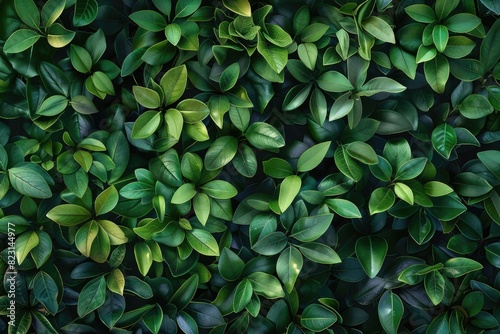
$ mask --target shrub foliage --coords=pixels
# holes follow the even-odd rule
[[[5,273],[0,295],[0,330],[12,333],[172,333],[500,333],[500,86],[500,4],[494,0],[260,0],[136,0],[0,0],[0,273]],[[15,300],[15,315],[10,310],[11,300]]]

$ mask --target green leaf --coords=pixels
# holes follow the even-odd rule
[[[486,36],[483,40],[481,44],[480,53],[480,60],[482,64],[484,64],[485,71],[488,71],[495,67],[500,59],[500,49],[499,45],[495,42],[500,34],[500,24],[497,19],[491,27]]]
[[[449,37],[449,33],[447,27],[443,25],[437,25],[433,28],[432,39],[433,37],[433,42],[438,52],[443,53],[447,45]]]
[[[280,254],[276,263],[276,271],[278,276],[283,283],[286,291],[289,293],[291,293],[294,287],[303,265],[303,258],[301,253],[293,246],[290,246]]]
[[[47,217],[60,225],[65,226],[74,226],[87,221],[92,217],[91,213],[88,210],[81,206],[73,204],[63,204],[57,206],[53,208],[47,213]]]
[[[326,97],[325,96],[320,89],[316,88],[312,91],[309,101],[309,107],[314,118],[317,123],[322,126],[325,122],[328,110],[327,105]]]
[[[241,15],[247,17],[251,17],[252,15],[250,2],[247,0],[223,0],[223,4],[226,8],[239,15]]]
[[[233,281],[238,279],[243,271],[245,264],[244,262],[238,255],[228,248],[223,248],[218,262],[218,269],[221,276],[225,279],[229,281]]]
[[[240,67],[238,63],[236,62],[227,67],[221,74],[219,80],[219,84],[221,91],[225,92],[233,88],[237,82],[238,79],[240,74]]]
[[[98,13],[98,4],[96,0],[76,0],[75,8],[74,12],[73,21],[73,25],[76,27],[80,27],[88,25],[93,22],[96,18]]]
[[[412,189],[407,185],[403,183],[399,182],[398,182],[394,184],[394,192],[396,196],[408,203],[408,204],[413,205],[414,201],[414,195]]]
[[[155,91],[155,90],[139,86],[133,86],[133,92],[134,96],[138,103],[147,108],[151,109],[155,109],[160,107],[161,102],[159,94]]]
[[[285,111],[289,111],[294,110],[298,108],[305,102],[308,97],[313,86],[311,82],[310,83],[297,85],[291,88],[286,95],[284,101],[283,99],[283,104],[282,109]]]
[[[390,25],[384,20],[377,16],[370,16],[362,20],[361,25],[366,31],[374,37],[381,41],[393,44],[396,42],[394,32]]]
[[[45,178],[40,174],[27,166],[21,166],[17,167],[9,168],[8,172],[10,183],[15,190],[21,194],[31,197],[38,198],[50,198],[52,194],[51,190]]]
[[[438,218],[443,221],[450,221],[458,216],[463,213],[466,209],[465,205],[462,204],[461,201],[451,195],[436,197],[432,199],[434,205],[428,209],[432,214]]]
[[[129,15],[129,18],[139,26],[144,29],[153,32],[162,31],[166,28],[167,24],[164,17],[160,14],[152,10],[139,10]]]
[[[183,117],[185,122],[189,124],[196,124],[204,119],[210,114],[210,110],[206,104],[198,100],[194,99],[187,99],[182,101],[177,105],[176,109],[180,111]]]
[[[448,315],[447,311],[442,313],[438,314],[433,320],[427,328],[426,332],[424,333],[429,334],[446,334],[450,333],[449,330]]]
[[[444,24],[449,31],[456,33],[467,33],[473,30],[481,24],[481,19],[473,14],[467,13],[458,13],[448,18],[447,18]]]
[[[388,93],[399,93],[407,89],[406,87],[400,84],[396,81],[392,79],[384,77],[378,77],[370,80],[364,84],[360,87],[357,93],[358,96],[371,96],[375,94],[383,92]]]
[[[208,232],[204,230],[200,229],[193,229],[186,232],[186,238],[189,243],[193,248],[195,250],[199,253],[208,256],[219,256],[219,248],[217,242],[213,236]]]
[[[440,94],[444,93],[446,84],[448,80],[450,71],[448,60],[442,55],[438,54],[435,58],[424,63],[424,73],[427,81],[431,87],[436,93]]]
[[[478,197],[487,194],[493,188],[485,179],[478,175],[471,172],[464,172],[455,176],[452,182],[455,190],[458,194],[462,196],[473,197]]]
[[[38,230],[37,233],[39,240],[38,244],[31,253],[32,258],[35,263],[37,268],[41,268],[49,259],[52,253],[53,249],[53,245],[51,237],[48,233],[42,230]]]
[[[373,148],[369,145],[363,142],[359,141],[355,141],[345,146],[346,150],[349,155],[353,158],[365,164],[370,165],[374,165],[378,163],[378,157],[375,152]]]
[[[426,193],[430,196],[434,197],[438,197],[442,196],[447,195],[453,192],[452,188],[446,184],[438,181],[431,181],[429,182],[428,182],[424,185]]]
[[[181,204],[185,203],[189,201],[195,196],[197,192],[193,183],[185,183],[176,190],[173,195],[171,202],[173,204]]]
[[[44,27],[50,27],[60,16],[65,8],[66,2],[65,0],[49,0],[43,5],[41,13],[42,23]]]
[[[160,81],[160,85],[163,91],[165,100],[164,104],[168,106],[175,102],[183,95],[186,88],[187,82],[187,70],[185,65],[181,65],[170,69],[163,75]]]
[[[318,55],[318,50],[316,45],[312,43],[304,43],[299,45],[297,50],[299,58],[306,66],[309,70],[313,71],[315,68]]]
[[[445,292],[445,280],[439,271],[431,271],[425,275],[424,282],[424,286],[428,296],[434,305],[438,305],[443,300]]]
[[[237,152],[238,148],[238,140],[232,136],[223,136],[216,139],[210,146],[205,156],[204,161],[204,166],[207,170],[211,171],[216,170],[225,166],[234,158]]]
[[[117,268],[116,268],[111,271],[111,272],[107,279],[107,286],[109,290],[117,294],[122,295],[123,295],[125,283],[125,278],[121,270]]]
[[[99,215],[107,213],[114,209],[118,202],[119,197],[118,192],[115,187],[112,185],[98,195],[95,200],[95,211],[96,215]]]
[[[404,307],[400,297],[396,294],[390,291],[386,291],[381,297],[378,303],[378,315],[380,322],[385,331],[389,334],[397,334],[400,323],[403,316],[404,311]]]
[[[56,116],[60,114],[65,110],[67,106],[69,101],[65,96],[59,95],[51,96],[44,100],[36,112],[37,115],[42,116]]]
[[[391,62],[395,67],[402,71],[411,79],[415,79],[417,66],[416,59],[414,55],[399,47],[393,46],[390,50],[390,54],[389,54]]]
[[[311,24],[304,28],[301,32],[301,41],[304,43],[312,43],[316,42],[322,38],[329,28],[329,26],[328,25],[323,23],[316,22]]]
[[[336,322],[338,318],[337,315],[328,309],[318,304],[309,304],[304,310],[301,315],[300,322],[303,327],[314,332],[320,332],[328,328]]]
[[[471,119],[478,119],[486,116],[494,112],[494,108],[493,107],[485,96],[477,94],[471,94],[466,97],[458,106],[460,113],[465,117]]]
[[[3,49],[3,53],[18,53],[23,51],[29,48],[34,44],[40,39],[41,35],[35,31],[27,29],[19,29],[14,32],[5,42]]]
[[[487,150],[479,152],[478,151],[477,155],[480,160],[486,167],[490,171],[499,179],[500,179],[500,152],[496,150]]]
[[[106,295],[106,284],[104,276],[100,276],[89,281],[83,288],[80,293],[78,297],[77,311],[80,318],[84,317],[104,304]]]
[[[335,71],[328,71],[321,75],[316,81],[319,87],[323,90],[329,92],[346,92],[354,89],[354,88],[348,79],[344,75],[339,72]]]
[[[247,279],[243,279],[236,287],[235,290],[233,302],[233,312],[237,313],[243,310],[247,306],[250,301],[253,294],[253,290],[251,282]]]
[[[325,199],[325,202],[330,209],[335,213],[345,218],[360,218],[362,217],[361,213],[358,208],[355,204],[348,200],[337,198],[331,199]]]
[[[330,110],[329,117],[329,121],[333,121],[341,118],[349,114],[352,110],[354,106],[354,101],[351,97],[351,92],[347,92],[336,99],[332,106]]]
[[[272,158],[263,162],[263,169],[265,174],[271,177],[276,178],[285,178],[293,174],[293,170],[290,164],[286,160],[279,158]]]
[[[342,261],[337,253],[333,249],[326,245],[321,243],[315,242],[309,242],[307,243],[302,243],[301,245],[297,245],[298,248],[305,257],[314,262],[322,264],[338,264]]]
[[[330,225],[333,219],[333,214],[329,213],[313,216],[300,218],[297,222],[293,225],[291,233],[291,237],[303,242],[309,242],[314,241],[324,234]]]
[[[230,183],[226,181],[222,180],[213,180],[201,186],[202,190],[208,195],[213,198],[220,199],[229,199],[235,197],[238,193],[237,189]]]
[[[151,250],[148,245],[144,242],[138,242],[134,244],[134,254],[138,269],[143,276],[146,276],[150,269],[152,265],[153,261],[153,256]]]
[[[190,277],[179,287],[170,300],[170,303],[174,304],[177,308],[177,310],[181,310],[187,306],[194,296],[198,288],[199,282],[199,277],[196,273]]]
[[[414,4],[416,5],[411,5],[406,7],[405,10],[408,15],[413,19],[418,22],[425,23],[431,23],[435,21],[436,21],[436,16],[433,9],[430,6],[422,4]]]
[[[39,239],[38,234],[34,231],[26,232],[22,234],[16,239],[15,246],[15,252],[18,264],[22,264],[31,251],[39,244]]]
[[[484,267],[480,263],[474,260],[467,258],[460,257],[456,257],[450,259],[445,262],[442,271],[446,276],[453,278],[457,278],[474,271],[480,270]]]
[[[275,276],[262,272],[254,272],[246,277],[252,284],[253,289],[256,294],[262,295],[266,298],[270,299],[281,298],[285,296],[285,294],[279,281]]]
[[[142,320],[146,326],[152,333],[157,334],[160,330],[163,320],[164,315],[161,307],[159,304],[155,304],[153,308],[148,311],[143,315]]]
[[[50,45],[55,48],[61,48],[66,46],[72,41],[76,34],[76,32],[68,30],[59,23],[55,23],[48,28],[47,33],[47,40]]]
[[[280,73],[285,67],[287,63],[288,59],[288,53],[286,49],[275,45],[266,43],[265,38],[260,35],[259,33],[258,37],[257,50],[264,58],[266,62],[271,68],[275,73]]]
[[[336,150],[334,156],[335,163],[338,168],[343,174],[356,182],[360,181],[363,175],[363,171],[360,165],[348,154],[346,145],[340,145]]]
[[[165,35],[167,39],[172,45],[177,46],[182,36],[182,31],[180,27],[177,23],[174,22],[167,25],[165,29]]]
[[[272,232],[266,235],[259,237],[259,239],[252,247],[253,250],[258,253],[266,256],[270,256],[275,255],[282,251],[285,247],[287,245],[288,239],[286,235],[280,231],[278,232]]]
[[[73,108],[76,111],[81,114],[86,115],[94,114],[99,112],[95,105],[87,96],[81,95],[76,95],[78,96],[73,96],[70,102],[70,104]]]
[[[40,25],[40,13],[38,8],[33,0],[20,0],[13,3],[16,12],[20,19],[27,25],[33,28],[37,29]]]
[[[257,158],[253,150],[249,146],[245,144],[241,144],[235,156],[232,161],[234,166],[239,173],[248,178],[253,177],[257,173],[258,165]]]
[[[457,137],[454,128],[447,123],[443,123],[435,128],[432,132],[431,139],[433,148],[442,156],[446,159],[449,159],[450,155],[457,143]]]
[[[309,148],[301,154],[298,160],[297,164],[297,168],[299,172],[306,172],[311,170],[317,167],[323,160],[327,153],[331,143],[331,141],[321,143],[317,144]]]
[[[383,264],[385,257],[387,253],[388,247],[387,241],[383,238],[378,236],[363,236],[356,241],[355,247],[355,251],[358,259],[363,269],[368,276],[368,277],[373,278],[377,275],[381,268]]]
[[[384,187],[382,187],[374,190],[370,196],[369,203],[369,207],[370,215],[373,215],[377,213],[384,212],[391,208],[395,201],[395,195],[392,189]]]
[[[245,133],[246,138],[255,148],[267,150],[272,149],[283,147],[285,145],[285,141],[282,135],[278,131],[278,130],[271,125],[267,123],[261,122],[256,122],[249,126]]]
[[[58,300],[57,302],[58,294],[58,288],[55,282],[51,276],[44,271],[40,271],[33,279],[33,290],[35,294],[35,298],[41,303],[50,314],[55,315],[59,309]]]
[[[415,178],[420,175],[423,171],[427,163],[427,158],[415,158],[406,162],[400,166],[396,173],[395,180],[411,180]]]
[[[134,123],[132,129],[132,138],[137,139],[141,139],[146,138],[150,136],[156,132],[161,123],[161,112],[152,110],[151,111],[147,111],[141,114]]]
[[[302,184],[302,181],[300,177],[296,175],[289,175],[283,180],[280,186],[278,201],[279,209],[283,212],[290,206],[295,198],[299,192]]]

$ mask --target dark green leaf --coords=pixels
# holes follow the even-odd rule
[[[362,267],[368,276],[368,277],[373,278],[377,275],[381,268],[388,250],[388,246],[387,242],[384,238],[377,236],[365,236],[360,238],[356,242],[355,249],[357,257]]]

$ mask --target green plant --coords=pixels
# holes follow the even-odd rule
[[[0,331],[11,333],[420,333],[498,333],[500,317],[500,86],[499,5],[493,0],[371,0],[273,1],[225,0],[219,1],[189,0],[0,0],[0,272],[5,276],[0,295]]]

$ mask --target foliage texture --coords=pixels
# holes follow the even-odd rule
[[[0,0],[0,273],[5,277],[0,292],[0,331],[11,333],[372,333],[500,333],[500,39],[499,2],[494,0],[138,0]],[[15,322],[9,308],[15,299]]]

